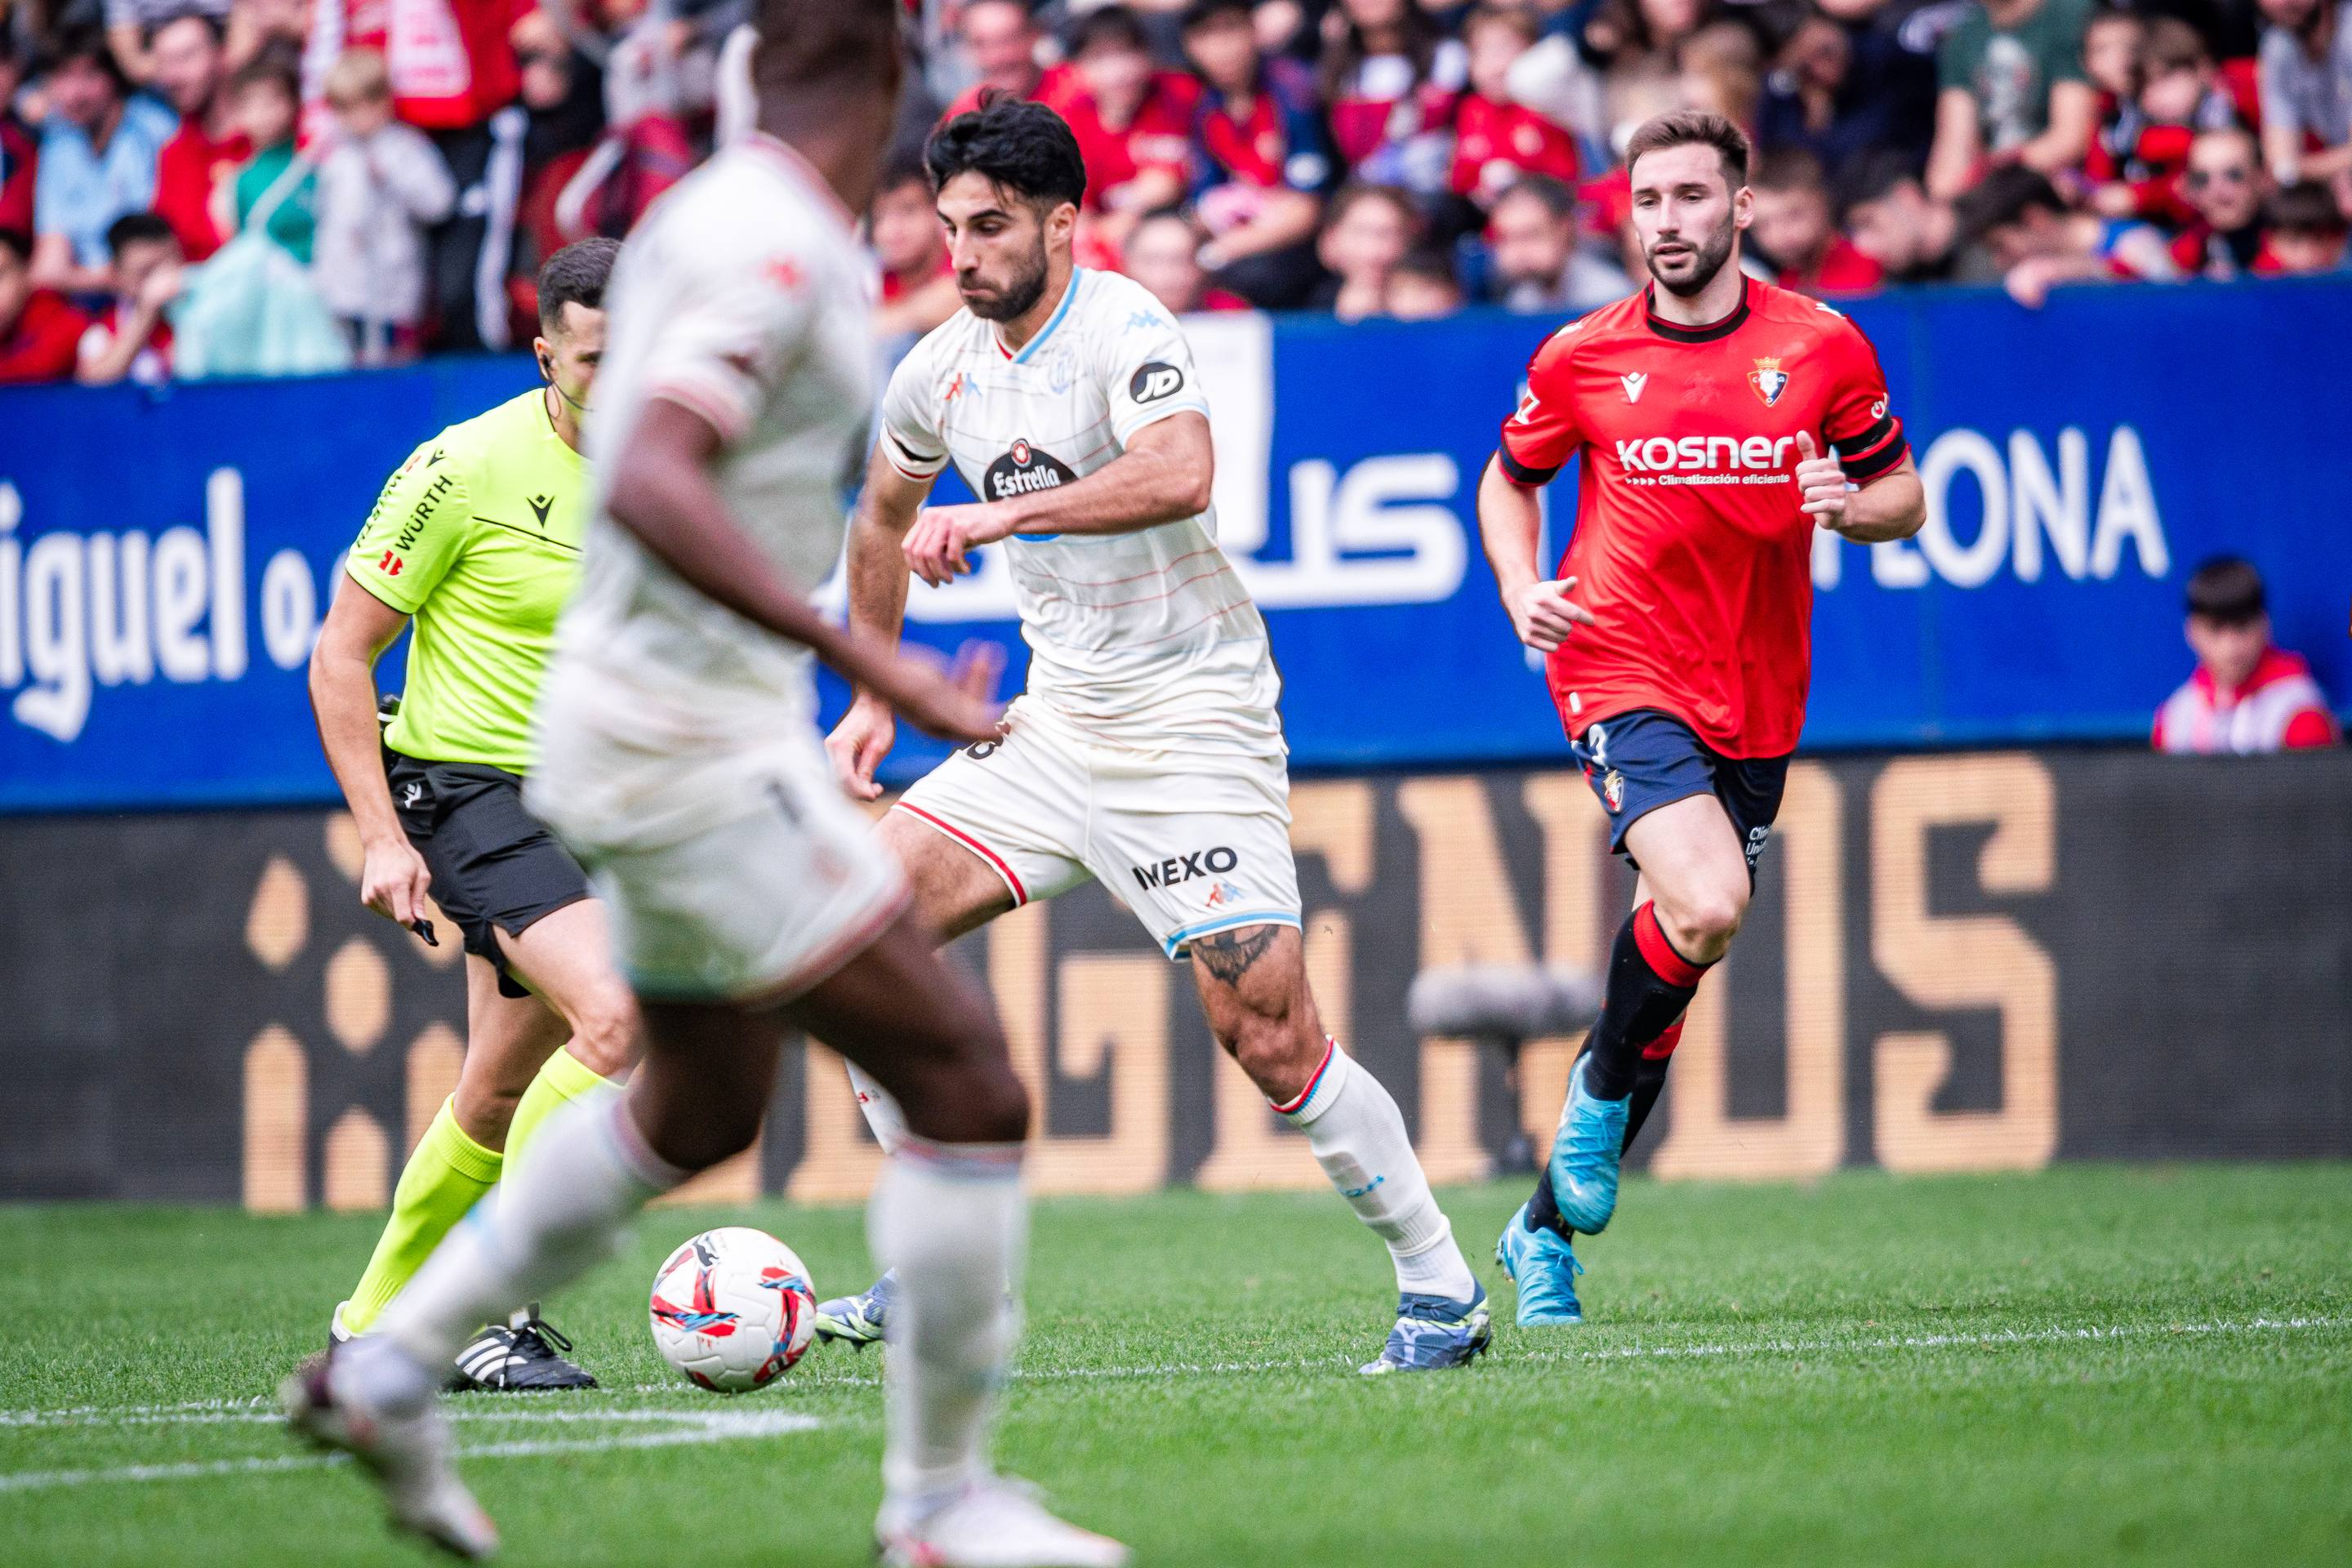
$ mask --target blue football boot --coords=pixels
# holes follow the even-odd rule
[[[1517,1323],[1521,1327],[1571,1326],[1581,1322],[1581,1310],[1573,1279],[1584,1271],[1569,1237],[1549,1227],[1530,1229],[1527,1223],[1528,1207],[1524,1205],[1507,1223],[1496,1247],[1496,1259],[1514,1280],[1517,1289]]]
[[[1484,1286],[1475,1286],[1475,1295],[1466,1304],[1417,1292],[1402,1293],[1396,1321],[1379,1357],[1359,1369],[1365,1375],[1463,1366],[1488,1349],[1492,1339],[1491,1321]]]
[[[1596,1235],[1605,1229],[1614,1211],[1631,1097],[1610,1100],[1593,1098],[1583,1085],[1591,1058],[1587,1057],[1570,1076],[1569,1096],[1550,1155],[1549,1170],[1555,1203],[1565,1224],[1576,1232]]]
[[[893,1272],[885,1272],[864,1294],[827,1300],[817,1306],[815,1331],[824,1342],[845,1343],[861,1352],[866,1345],[882,1342],[897,1284]]]

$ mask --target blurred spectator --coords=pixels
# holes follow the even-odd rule
[[[1763,91],[1764,61],[1757,33],[1742,22],[1722,21],[1702,27],[1684,43],[1679,52],[1675,90],[1676,105],[1717,113],[1752,133]]]
[[[983,94],[991,91],[1022,99],[1039,99],[1057,105],[1067,88],[1068,68],[1063,65],[1048,69],[1039,60],[1045,36],[1024,0],[968,0],[955,26],[955,36],[976,79],[950,103],[941,119],[950,119],[978,108]]]
[[[1849,170],[1843,187],[1845,227],[1856,248],[1879,265],[1891,283],[1988,282],[1999,275],[1979,247],[1964,242],[1953,203],[1930,196],[1908,158],[1897,151],[1885,151],[1863,159]]]
[[[2219,74],[2198,30],[2174,17],[2158,17],[2147,26],[2138,56],[2139,88],[2134,103],[2102,123],[2085,164],[2085,175],[2096,184],[2090,205],[2108,216],[2147,216],[2175,226],[2193,220],[2197,215],[2179,184],[2191,142],[2200,132],[2237,125],[2239,107],[2220,82]],[[2117,142],[2125,142],[2120,158],[2115,154]]]
[[[0,228],[31,234],[34,226],[38,142],[32,129],[19,117],[16,100],[24,81],[26,58],[13,32],[0,26]]]
[[[317,173],[314,279],[324,301],[352,334],[358,363],[372,365],[413,357],[421,345],[426,279],[424,227],[446,218],[456,202],[456,186],[445,162],[423,132],[394,120],[392,90],[384,56],[371,47],[347,48],[326,77],[326,96],[336,123]]]
[[[268,206],[259,222],[263,231],[305,267],[310,262],[315,229],[316,169],[298,153],[296,134],[299,115],[299,78],[292,58],[273,47],[233,73],[226,86],[231,121],[255,150],[251,156],[216,187],[213,213],[215,228],[226,237],[240,232],[257,210]]]
[[[2004,286],[2019,303],[2038,309],[2053,286],[2069,283],[2168,279],[2179,276],[2161,232],[2137,220],[2113,219],[2070,209],[2046,176],[2018,164],[1997,167],[1959,203],[1961,232],[1981,240],[2002,272]]]
[[[2347,237],[2352,226],[2328,189],[2307,180],[2277,192],[2270,205],[2267,250],[2276,271],[2285,274],[2326,273],[2344,268],[2347,258]]]
[[[1539,37],[1534,14],[1520,8],[1486,4],[1472,12],[1464,26],[1470,91],[1462,99],[1455,118],[1456,142],[1448,182],[1453,192],[1489,209],[1498,195],[1523,175],[1536,174],[1571,184],[1579,177],[1580,161],[1574,139],[1563,127],[1514,100],[1509,83],[1511,69]]]
[[[224,24],[231,10],[231,0],[105,0],[102,8],[106,35],[113,56],[128,79],[138,85],[151,85],[158,64],[154,51],[163,27],[177,17],[201,16],[217,27]]]
[[[331,35],[340,48],[340,19],[323,15],[336,0],[234,0],[226,19],[224,43],[226,68],[233,72],[274,46],[303,53],[304,101],[309,104],[317,95],[330,55],[314,62],[305,49],[314,36],[313,19],[320,23],[315,30],[323,51]],[[380,16],[373,23],[379,30],[384,24]]]
[[[1652,115],[1681,107],[1680,58],[1685,42],[1714,18],[1712,0],[1600,0],[1570,16],[1582,16],[1578,40],[1585,58],[1602,67],[1605,133],[1609,147],[1619,155],[1636,125]]]
[[[1940,87],[1936,131],[1927,168],[1927,189],[1941,197],[1954,197],[1978,179],[1988,158],[2051,175],[2083,163],[2095,127],[2097,96],[2085,78],[2081,55],[2091,0],[1976,0],[1942,43],[1938,57]]]
[[[248,139],[234,126],[225,89],[226,68],[220,26],[208,16],[189,14],[165,23],[152,35],[152,87],[162,93],[180,118],[179,129],[160,152],[153,210],[172,225],[186,260],[195,262],[207,258],[226,238],[214,223],[212,195],[223,173],[243,164],[253,153]]]
[[[870,236],[881,275],[881,298],[875,315],[876,336],[886,341],[927,332],[952,316],[961,304],[928,173],[918,155],[898,157],[887,166],[877,187],[869,216]]]
[[[2325,183],[2352,169],[2352,0],[2259,0],[2262,12],[2268,24],[2260,42],[2259,74],[2264,161],[2273,178],[2283,187],[2306,179]]]
[[[31,270],[35,241],[20,230],[0,230],[0,384],[59,380],[72,374],[79,342],[89,322],[58,290],[36,286]]]
[[[2255,137],[2235,126],[2198,135],[2190,150],[2181,184],[2196,219],[2171,242],[2171,260],[2184,275],[2225,279],[2250,271],[2272,272],[2280,269],[2267,250],[2263,223],[2266,180],[2259,165]]]
[[[2341,741],[2336,722],[2304,658],[2273,647],[2263,579],[2252,563],[2236,557],[2216,557],[2201,564],[2188,581],[2185,636],[2199,662],[2197,671],[2158,710],[2152,737],[2155,750],[2178,754],[2257,754],[2286,750],[2334,746]]]
[[[1385,297],[1384,313],[1400,320],[1416,321],[1439,319],[1454,313],[1463,305],[1462,294],[1449,253],[1433,247],[1423,247],[1407,254],[1391,272]]]
[[[1819,158],[1833,182],[1862,157],[1880,149],[1924,154],[1930,132],[1934,80],[1930,55],[1906,48],[1902,32],[1877,25],[1886,7],[1883,0],[1831,0],[1831,5],[1805,15],[1778,51],[1757,112],[1757,142],[1767,153],[1783,147],[1802,147]]]
[[[1068,43],[1070,75],[1055,106],[1069,123],[1080,147],[1087,173],[1087,205],[1097,216],[1097,244],[1115,255],[1129,228],[1144,213],[1180,200],[1187,191],[1192,129],[1200,98],[1200,86],[1187,74],[1156,69],[1144,29],[1134,13],[1123,5],[1108,5],[1086,14],[1073,27]]]
[[[504,349],[513,342],[506,286],[522,180],[522,151],[530,119],[515,103],[520,89],[520,64],[509,33],[519,18],[516,0],[318,0],[304,57],[306,75],[322,95],[325,74],[348,47],[375,47],[387,60],[396,118],[428,133],[460,192],[455,213],[428,235],[427,311],[444,347]]]
[[[35,279],[38,286],[76,293],[103,293],[111,279],[105,234],[116,218],[152,207],[160,151],[177,125],[171,111],[149,97],[132,95],[102,36],[90,32],[68,37],[52,58],[43,83],[49,107],[41,142],[36,192]]]
[[[157,213],[127,216],[111,226],[108,234],[114,279],[111,300],[84,332],[78,345],[76,378],[86,384],[108,384],[126,379],[157,386],[171,378],[173,330],[163,312],[183,290],[184,257],[173,226]]]
[[[1320,64],[1322,97],[1339,158],[1359,182],[1402,187],[1419,195],[1433,196],[1446,190],[1453,151],[1452,125],[1456,100],[1467,81],[1467,54],[1459,41],[1444,37],[1431,16],[1413,0],[1339,0]]]
[[[1247,301],[1229,291],[1212,286],[1197,257],[1206,237],[1194,219],[1176,208],[1168,208],[1147,216],[1131,229],[1125,247],[1122,269],[1158,299],[1171,312],[1179,315],[1248,309]]]
[[[1623,298],[1633,290],[1633,281],[1620,267],[1584,247],[1575,197],[1566,184],[1537,174],[1515,183],[1495,204],[1486,232],[1492,267],[1489,286],[1495,301],[1515,310],[1579,314]]]
[[[1316,290],[1310,302],[1349,322],[1384,311],[1391,274],[1421,237],[1422,217],[1409,193],[1397,186],[1355,184],[1343,188],[1333,200],[1318,242],[1317,256],[1330,276]]]
[[[1261,58],[1246,0],[1199,0],[1186,13],[1183,37],[1187,56],[1206,85],[1194,132],[1195,208],[1212,237],[1199,259],[1221,284],[1265,309],[1300,306],[1320,275],[1313,246],[1336,167],[1307,74],[1292,59]]]
[[[1885,275],[1880,264],[1856,247],[1834,225],[1828,182],[1820,160],[1809,151],[1792,146],[1769,154],[1753,176],[1754,209],[1750,237],[1775,269],[1773,279],[1779,286],[1817,295],[1869,293],[1883,286]]]
[[[591,155],[604,130],[602,77],[593,61],[575,49],[552,17],[542,8],[518,21],[512,35],[518,59],[520,102],[528,118],[522,146],[524,171],[508,283],[517,340],[536,333],[536,275],[545,260],[572,239],[589,237],[567,232],[556,220],[559,199]]]

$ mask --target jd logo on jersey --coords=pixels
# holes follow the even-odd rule
[[[1129,868],[1139,887],[1146,889],[1171,888],[1202,876],[1213,876],[1233,870],[1238,864],[1238,852],[1228,847],[1216,847],[1204,851],[1169,858],[1152,865]]]
[[[985,500],[999,500],[1034,493],[1075,482],[1077,475],[1060,460],[1032,447],[1025,439],[1015,439],[1009,452],[993,461],[984,473]]]
[[[1183,375],[1180,368],[1160,362],[1150,362],[1139,368],[1130,380],[1130,396],[1138,403],[1150,403],[1171,395],[1183,386]]]
[[[1780,368],[1780,359],[1768,357],[1756,359],[1754,367],[1746,379],[1769,408],[1775,405],[1789,385],[1790,376]]]

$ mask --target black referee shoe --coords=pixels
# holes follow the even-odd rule
[[[489,1325],[458,1353],[447,1388],[452,1392],[539,1392],[591,1389],[597,1386],[595,1378],[566,1357],[573,1349],[572,1342],[540,1319],[535,1309],[520,1314],[508,1325]]]

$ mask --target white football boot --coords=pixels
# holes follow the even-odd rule
[[[884,1568],[1119,1568],[1129,1561],[1129,1549],[1118,1542],[1071,1524],[1048,1512],[1027,1484],[989,1474],[946,1500],[922,1508],[887,1499],[877,1521],[877,1552]]]
[[[279,1401],[293,1432],[317,1447],[351,1454],[378,1482],[393,1524],[456,1556],[474,1561],[492,1556],[499,1543],[496,1527],[457,1475],[451,1462],[452,1442],[447,1423],[430,1396],[415,1414],[400,1415],[371,1405],[359,1393],[349,1364],[352,1353],[364,1344],[374,1353],[399,1351],[364,1340],[342,1345],[304,1365],[280,1385]]]

